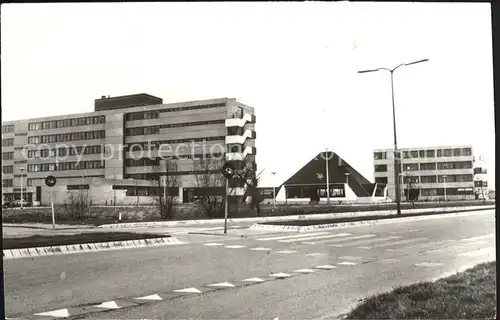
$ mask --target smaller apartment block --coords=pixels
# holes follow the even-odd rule
[[[397,171],[400,182],[401,197],[402,201],[415,200],[463,200],[476,198],[475,192],[474,159],[472,146],[450,146],[446,147],[435,147],[399,149],[403,156],[398,162]],[[395,200],[394,149],[376,149],[374,153],[374,172],[375,182],[387,184],[389,198]]]

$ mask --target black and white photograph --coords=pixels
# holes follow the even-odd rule
[[[4,319],[121,319],[265,320],[394,319],[496,319],[495,117],[494,34],[493,4],[474,2],[233,2],[219,2],[147,2],[3,3],[1,9],[2,229],[2,300]]]

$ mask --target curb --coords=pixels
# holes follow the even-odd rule
[[[11,259],[48,256],[49,255],[55,255],[88,252],[93,252],[126,249],[168,245],[185,244],[176,237],[164,237],[162,238],[154,238],[137,240],[117,241],[79,244],[69,245],[51,246],[3,250],[3,258],[8,260]]]
[[[228,219],[228,222],[232,223],[255,222],[273,222],[291,220],[311,220],[344,217],[357,217],[379,215],[389,215],[394,214],[397,210],[379,210],[377,211],[369,211],[347,212],[321,214],[299,215],[275,216],[266,217],[240,218]],[[209,224],[219,224],[224,223],[224,219],[212,219],[210,220],[191,220],[169,221],[145,222],[126,223],[114,224],[107,224],[98,226],[98,228],[126,228],[163,226],[164,227],[184,225]],[[412,209],[407,209],[400,211],[404,214],[434,212],[444,212],[460,210],[466,211],[488,209],[494,209],[495,205],[480,205],[476,206],[448,207],[434,208]]]
[[[387,224],[403,222],[417,221],[437,219],[460,216],[468,216],[478,214],[476,213],[471,213],[471,210],[448,213],[407,217],[384,219],[369,220],[365,221],[349,222],[336,223],[305,226],[277,225],[270,225],[254,224],[248,229],[270,230],[290,232],[303,232],[314,231],[318,229],[337,229],[361,226],[380,224]],[[488,210],[486,208],[480,211]]]

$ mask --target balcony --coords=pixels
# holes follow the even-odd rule
[[[256,153],[256,148],[254,147],[249,146],[245,148],[243,152],[236,152],[226,153],[226,160],[229,161],[241,161],[245,159],[247,155],[255,155]]]
[[[255,131],[251,130],[252,129],[248,129],[241,135],[236,135],[226,136],[226,144],[242,144],[248,139],[255,139],[256,135]]]
[[[241,118],[236,118],[226,119],[225,122],[226,127],[244,127],[244,126],[247,122],[250,123],[255,123],[255,115],[247,114],[243,114],[245,115]]]

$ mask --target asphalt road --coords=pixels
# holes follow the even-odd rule
[[[348,311],[361,299],[372,294],[389,290],[396,286],[437,278],[485,261],[495,260],[494,209],[438,219],[303,233],[258,234],[240,238],[237,233],[227,236],[178,235],[186,244],[171,246],[76,254],[4,261],[6,317],[26,316],[54,310],[83,319],[153,319],[191,318],[207,319],[330,319]],[[173,291],[188,288],[196,293],[177,293]],[[222,288],[214,288],[209,284],[221,284]],[[136,299],[148,295],[149,300]],[[261,278],[262,283],[251,278]]]

